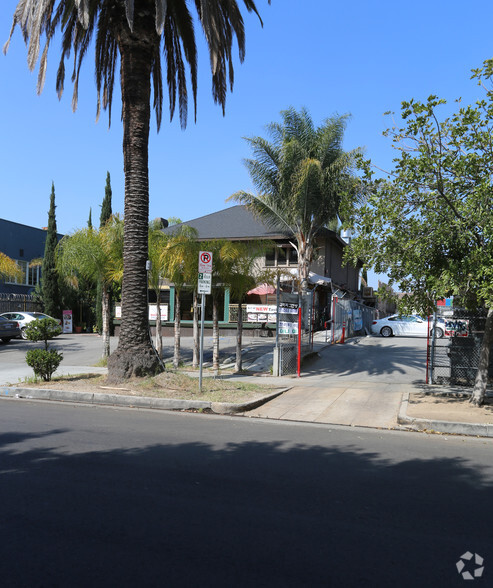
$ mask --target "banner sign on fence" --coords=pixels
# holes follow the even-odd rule
[[[276,323],[276,305],[263,305],[247,304],[246,306],[247,322],[265,322]]]
[[[292,302],[286,302],[282,301],[279,305],[279,313],[280,317],[279,324],[279,329],[278,331],[280,335],[293,335],[298,333],[298,303]]]
[[[450,319],[445,319],[445,335],[451,337],[469,337],[469,320],[465,319],[460,319],[452,318]]]

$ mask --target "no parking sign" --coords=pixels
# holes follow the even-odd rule
[[[198,273],[212,273],[212,252],[200,251],[199,256]]]

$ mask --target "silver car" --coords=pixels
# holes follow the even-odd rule
[[[20,312],[17,311],[13,312],[2,313],[0,316],[8,320],[17,322],[20,328],[20,332],[18,336],[20,335],[23,339],[27,339],[25,332],[25,330],[28,324],[33,321],[45,318],[53,318],[43,313],[37,312]],[[62,324],[58,319],[54,319],[59,323]]]

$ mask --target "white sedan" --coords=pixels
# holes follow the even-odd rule
[[[21,335],[22,339],[27,339],[26,335],[25,330],[28,324],[32,321],[47,318],[53,318],[43,313],[37,312],[20,312],[12,312],[2,313],[1,316],[8,320],[17,322],[19,326],[21,331]],[[55,319],[60,324],[61,326],[61,322],[59,319]]]
[[[373,334],[377,334],[386,337],[396,336],[423,337],[427,337],[428,331],[428,320],[416,315],[396,315],[373,321],[371,328]],[[443,320],[439,319],[439,326],[436,327],[436,337],[441,338],[444,334],[444,327]],[[433,336],[433,330],[430,326],[430,336]]]

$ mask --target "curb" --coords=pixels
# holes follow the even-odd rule
[[[475,423],[468,423],[427,419],[407,416],[407,409],[409,401],[409,392],[404,392],[397,420],[398,423],[415,430],[422,431],[436,432],[460,435],[487,437],[493,437],[493,425],[489,424]]]
[[[24,388],[20,387],[1,387],[0,392],[0,398],[70,402],[100,406],[120,406],[134,408],[169,410],[204,410],[208,409],[217,414],[235,414],[256,408],[287,391],[290,388],[284,388],[273,393],[252,401],[239,404],[204,401],[200,401],[147,397],[128,396],[115,394],[85,392],[77,392],[49,389]]]

